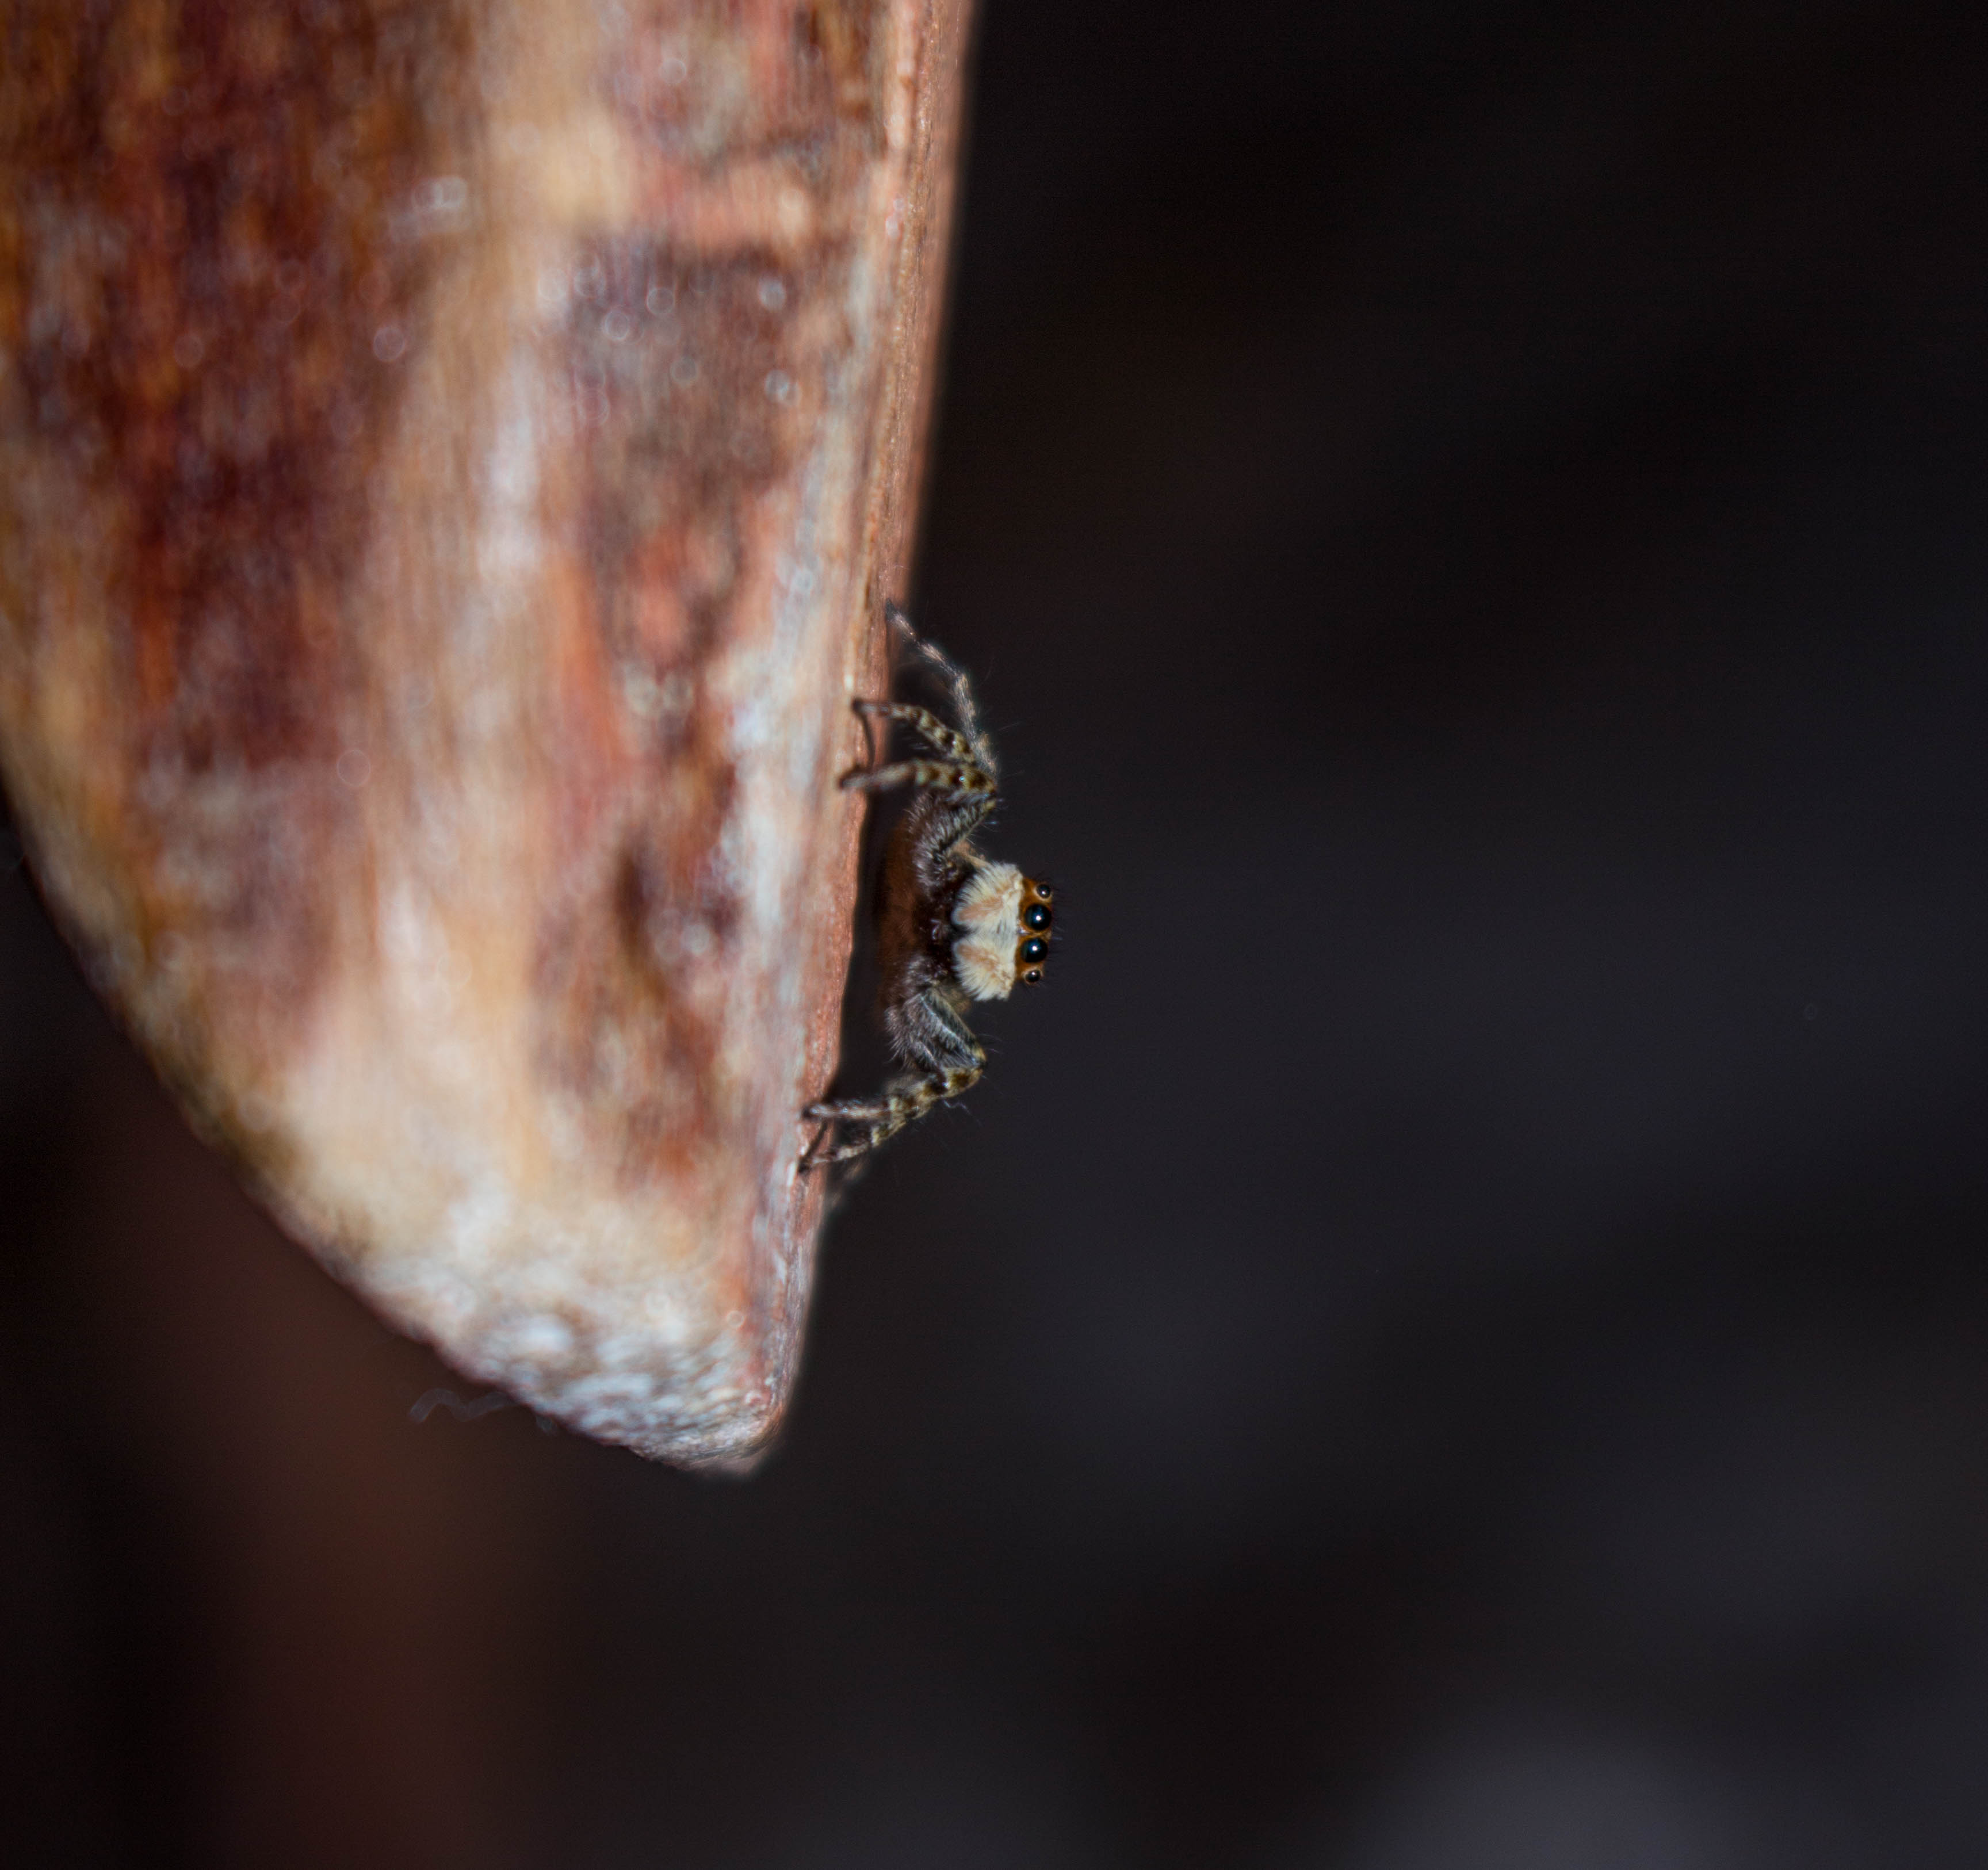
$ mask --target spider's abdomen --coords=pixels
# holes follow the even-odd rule
[[[887,1006],[921,990],[951,971],[951,911],[961,874],[953,865],[935,868],[931,854],[935,803],[928,794],[915,800],[891,831],[878,876],[874,905],[883,1002]]]

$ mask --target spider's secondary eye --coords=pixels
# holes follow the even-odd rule
[[[1024,982],[1028,984],[1039,984],[1043,977],[1040,969],[1030,969],[1026,972],[1023,976]]]
[[[1023,943],[1020,949],[1020,957],[1025,963],[1038,963],[1045,958],[1048,951],[1048,943],[1039,937],[1033,937]]]
[[[1023,913],[1021,920],[1026,927],[1033,930],[1040,931],[1050,927],[1052,918],[1051,911],[1045,904],[1038,902],[1030,905]]]

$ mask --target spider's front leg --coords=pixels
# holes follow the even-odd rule
[[[921,1077],[897,1079],[873,1098],[830,1101],[810,1105],[803,1114],[824,1126],[801,1158],[803,1169],[854,1160],[871,1153],[945,1100],[962,1094],[980,1078],[982,1066],[978,1062]],[[860,1126],[857,1135],[825,1148],[830,1131],[844,1125]]]
[[[946,725],[932,711],[916,704],[858,699],[851,703],[855,712],[866,717],[901,722],[916,733],[928,746],[951,763],[978,766],[992,773],[992,768],[982,756],[982,751],[964,734]]]
[[[970,680],[964,670],[935,644],[920,636],[902,609],[894,604],[886,607],[888,620],[901,637],[925,662],[948,690],[963,735],[970,744],[975,763],[991,773],[996,769],[992,744],[981,722]]]
[[[894,763],[871,771],[849,773],[840,782],[847,790],[880,791],[907,785],[938,793],[954,801],[992,800],[996,790],[994,778],[982,767],[964,762],[914,759]]]
[[[979,1080],[986,1063],[985,1050],[945,991],[932,989],[913,996],[897,1009],[892,1017],[893,1036],[902,1057],[921,1070],[892,1080],[874,1097],[823,1101],[808,1107],[804,1116],[823,1125],[802,1158],[802,1168],[850,1161],[870,1153],[945,1101],[961,1095]],[[824,1147],[832,1131],[845,1124],[857,1131],[830,1149]]]

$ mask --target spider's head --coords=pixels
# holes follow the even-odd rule
[[[962,986],[975,999],[1006,998],[1016,984],[1037,985],[1044,976],[1053,919],[1052,891],[1049,884],[1023,877],[1013,864],[991,864],[981,866],[962,888],[953,907],[952,921],[959,932],[952,946],[954,971]]]
[[[1015,977],[1022,985],[1038,985],[1044,977],[1053,923],[1052,890],[1049,883],[1023,877],[1015,959]]]

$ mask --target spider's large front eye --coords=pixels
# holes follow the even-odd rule
[[[1048,952],[1048,942],[1039,937],[1033,937],[1022,944],[1019,951],[1020,959],[1026,964],[1038,964],[1045,959]]]
[[[1052,920],[1051,911],[1046,904],[1039,901],[1031,905],[1023,913],[1021,918],[1023,924],[1030,929],[1039,932],[1050,928]]]

